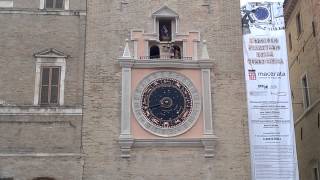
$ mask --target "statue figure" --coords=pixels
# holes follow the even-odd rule
[[[168,28],[167,29],[166,25],[162,25],[162,26],[160,30],[160,40],[169,41],[171,40]]]

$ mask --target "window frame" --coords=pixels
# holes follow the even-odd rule
[[[313,167],[313,176],[314,180],[320,180],[319,169],[318,167]]]
[[[316,32],[316,28],[315,23],[316,22],[312,21],[312,31],[313,37],[316,37],[317,33]]]
[[[308,77],[307,73],[304,73],[301,77],[301,84],[303,99],[303,103],[304,109],[308,109],[306,108],[310,107],[311,103],[310,93],[309,89],[310,85],[309,84]],[[307,84],[304,84],[304,80],[305,82]]]
[[[39,9],[46,10],[58,11],[65,10],[69,10],[70,6],[70,0],[63,0],[63,8],[46,8],[46,0],[40,0],[40,5]],[[53,0],[55,1],[57,0]]]
[[[37,57],[36,60],[36,74],[35,78],[34,97],[34,105],[39,106],[44,106],[40,103],[41,77],[41,68],[44,67],[60,67],[60,74],[59,89],[58,93],[59,95],[57,104],[49,104],[50,107],[50,105],[63,106],[64,104],[64,85],[66,69],[66,58],[64,57]]]
[[[61,67],[59,66],[42,66],[40,67],[41,71],[40,73],[41,75],[40,80],[39,101],[39,105],[44,106],[54,106],[59,105],[59,101],[60,93],[59,91],[60,87],[61,71]],[[49,103],[42,103],[42,88],[45,86],[42,84],[43,74],[43,70],[46,69],[44,68],[49,69],[48,86],[47,84],[48,89],[47,96],[47,102]],[[57,98],[56,103],[52,102],[51,96],[52,94],[52,81],[53,69],[57,69],[59,70],[58,75],[58,84],[56,85],[58,90],[57,94]]]
[[[296,23],[297,33],[298,39],[300,37],[303,31],[302,18],[301,14],[299,11],[296,15]]]
[[[57,8],[57,0],[52,0],[52,6],[54,7],[47,7],[47,1],[49,0],[45,0],[45,9],[64,9],[64,4],[65,6],[64,1],[66,0],[62,0],[62,7],[61,8]]]
[[[289,50],[292,51],[293,47],[292,41],[292,37],[291,32],[288,34],[288,38],[289,42],[288,41],[289,45]]]

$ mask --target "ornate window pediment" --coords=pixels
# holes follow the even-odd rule
[[[176,18],[180,16],[174,11],[165,5],[166,6],[163,6],[152,14],[152,17],[157,18]]]
[[[47,49],[34,54],[35,57],[38,58],[65,58],[70,57],[64,53],[53,48],[49,48],[51,49]]]

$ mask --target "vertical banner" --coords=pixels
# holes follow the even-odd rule
[[[244,65],[245,69],[248,104],[248,114],[250,141],[252,176],[252,180],[299,180],[298,174],[293,117],[292,116],[291,93],[289,79],[284,19],[283,14],[283,0],[277,0],[261,1],[257,0],[254,2],[241,2],[241,8],[243,36]]]

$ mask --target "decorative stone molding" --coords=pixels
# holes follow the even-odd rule
[[[126,42],[124,50],[122,57],[123,58],[131,58],[131,55],[129,47],[129,41],[130,40],[126,39]]]
[[[214,64],[212,61],[208,60],[200,60],[196,61],[190,60],[191,61],[185,60],[176,59],[170,60],[163,60],[159,59],[151,60],[145,60],[125,59],[121,59],[121,57],[118,61],[121,67],[125,67],[142,68],[168,68],[187,69],[197,69],[208,68],[212,68]]]
[[[119,138],[119,142],[121,153],[121,157],[125,158],[129,158],[130,157],[130,153],[133,142],[131,131],[131,125],[130,121],[131,117],[131,108],[130,104],[131,100],[131,69],[133,65],[133,64],[130,59],[131,55],[129,47],[128,40],[126,40],[126,43],[124,51],[122,57],[118,61],[123,63],[121,64],[122,70],[122,76],[121,107],[121,130]]]
[[[22,157],[36,157],[40,158],[45,157],[52,157],[59,158],[57,157],[66,158],[68,157],[73,158],[80,158],[82,155],[78,153],[15,153],[15,154],[0,153],[0,157],[19,157],[17,158]]]
[[[56,10],[46,11],[42,10],[28,9],[18,9],[12,8],[10,9],[0,9],[0,14],[19,14],[36,15],[49,15],[66,16],[86,16],[86,11],[82,10],[70,10],[66,11]]]
[[[121,157],[126,158],[130,158],[130,153],[132,148],[137,147],[203,147],[204,149],[204,153],[206,158],[214,158],[215,148],[218,139],[216,136],[212,135],[213,136],[207,136],[203,138],[181,139],[162,138],[160,139],[141,139],[123,138],[119,140],[120,147],[121,153]]]
[[[121,57],[117,60],[122,69],[122,103],[121,126],[121,133],[119,138],[119,142],[121,153],[121,157],[125,158],[129,158],[132,147],[148,147],[152,146],[161,147],[203,147],[205,152],[204,153],[206,158],[210,158],[214,157],[215,146],[218,138],[214,135],[213,128],[212,108],[211,101],[211,88],[210,71],[213,66],[213,62],[210,60],[186,61],[180,60],[138,60]],[[202,95],[203,93],[202,102],[203,100],[202,106],[204,125],[204,131],[203,138],[180,139],[172,138],[148,139],[133,139],[130,124],[131,108],[129,103],[131,95],[131,68],[157,68],[196,69],[200,69],[202,74]]]
[[[60,86],[59,93],[59,104],[60,106],[64,105],[64,85],[66,70],[66,60],[69,56],[58,50],[51,48],[52,49],[47,49],[37,53],[33,55],[36,59],[36,74],[35,78],[34,95],[34,105],[39,105],[40,87],[41,71],[41,67],[50,66],[58,66],[61,68],[60,81],[59,88]]]
[[[209,60],[210,59],[209,56],[207,47],[206,40],[203,40],[202,46],[202,50],[201,59],[204,60]]]
[[[172,18],[179,17],[179,16],[176,12],[171,9],[166,5],[163,6],[154,12],[152,15],[153,18]]]
[[[42,115],[46,116],[46,115],[50,116],[51,115],[82,115],[82,108],[80,107],[49,107],[31,106],[0,106],[0,115],[11,115],[15,116],[20,115],[22,116],[27,115]]]
[[[204,147],[205,155],[206,158],[212,158],[214,157],[215,147],[217,143],[218,137],[217,137],[214,135],[206,135],[205,137],[201,139],[201,141]]]
[[[130,154],[132,146],[134,142],[135,141],[131,138],[120,136],[119,140],[121,155],[122,158],[130,158],[131,155]]]

